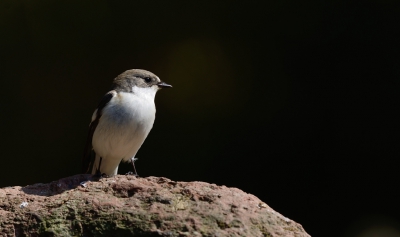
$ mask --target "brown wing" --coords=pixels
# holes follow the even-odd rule
[[[99,104],[97,110],[95,117],[90,124],[85,148],[84,153],[84,155],[82,161],[82,172],[85,173],[90,173],[92,169],[94,162],[95,157],[92,154],[93,147],[92,146],[92,141],[93,135],[101,117],[103,108],[107,105],[112,98],[116,95],[115,91],[111,91],[104,95]]]

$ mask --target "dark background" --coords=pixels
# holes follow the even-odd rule
[[[138,154],[137,168],[141,176],[162,176],[181,181],[202,181],[239,188],[258,197],[277,211],[301,224],[311,236],[360,236],[399,237],[399,168],[398,164],[400,64],[399,29],[400,11],[398,1],[279,1],[273,2],[221,1],[199,2],[167,1],[49,1],[0,1],[0,77],[1,83],[0,104],[1,160],[0,187],[48,182],[79,173],[83,149],[91,116],[100,99],[109,89],[113,78],[127,69],[140,68],[152,71],[175,88],[161,91],[156,96],[157,116],[153,129]],[[131,166],[121,165],[120,173],[127,172]]]

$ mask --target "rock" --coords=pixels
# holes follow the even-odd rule
[[[265,236],[269,237],[282,236],[305,237],[309,236],[299,224],[281,215],[253,195],[244,192],[236,188],[230,188],[202,182],[178,182],[158,177],[137,178],[133,176],[118,175],[114,177],[94,180],[91,175],[76,175],[46,184],[36,184],[23,187],[9,187],[0,189],[0,236]]]

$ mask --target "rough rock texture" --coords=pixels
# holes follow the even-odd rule
[[[201,182],[177,182],[164,178],[153,177],[141,178],[120,175],[110,178],[103,178],[98,181],[92,179],[91,175],[76,175],[46,184],[36,184],[24,187],[9,187],[0,189],[0,236],[265,236],[269,237],[280,236],[289,236],[304,237],[309,236],[304,230],[301,225],[279,214],[256,197],[238,189]]]

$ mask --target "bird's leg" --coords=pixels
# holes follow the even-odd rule
[[[131,158],[132,165],[135,173],[134,175],[137,177],[139,177],[136,171],[136,169],[134,163],[137,159],[138,161],[138,158],[133,158],[135,157]]]
[[[102,176],[100,169],[102,161],[102,157],[100,157],[99,164],[96,170],[96,172],[95,176],[100,177]]]

